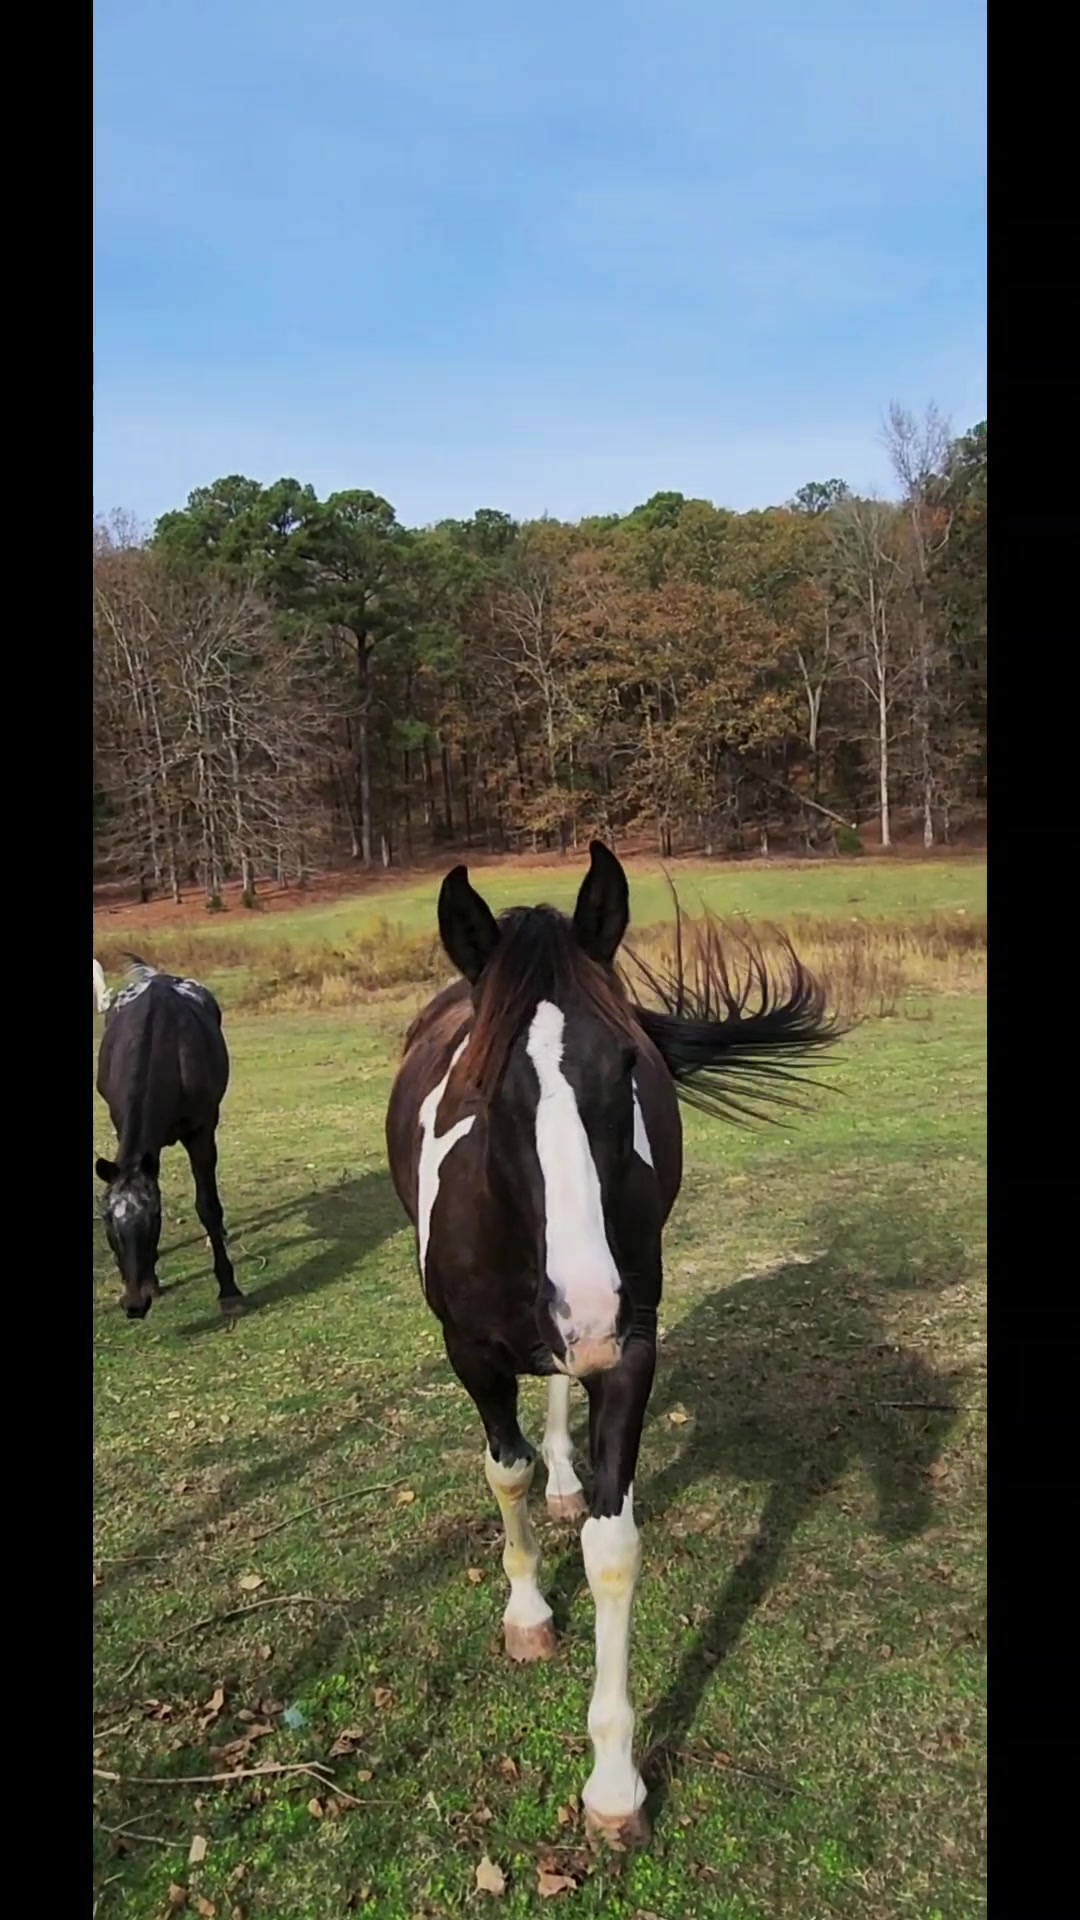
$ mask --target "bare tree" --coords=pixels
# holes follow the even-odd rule
[[[880,501],[857,499],[845,504],[836,513],[833,532],[839,581],[850,605],[847,626],[847,673],[865,693],[873,710],[876,741],[878,805],[882,848],[892,846],[891,748],[893,711],[901,677],[893,631],[893,615],[900,581],[895,510]]]
[[[924,845],[928,849],[934,845],[935,768],[932,737],[935,669],[939,650],[932,591],[932,565],[948,543],[952,519],[941,482],[947,467],[951,444],[949,423],[930,402],[921,420],[894,401],[889,406],[884,438],[896,479],[901,486],[908,531],[908,546],[916,684],[913,714]]]

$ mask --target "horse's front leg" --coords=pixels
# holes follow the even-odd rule
[[[511,1588],[503,1620],[505,1649],[515,1661],[532,1661],[552,1656],[556,1643],[551,1609],[541,1592],[538,1580],[540,1554],[528,1513],[528,1496],[535,1470],[536,1453],[522,1434],[517,1418],[518,1384],[515,1375],[498,1372],[485,1357],[461,1341],[446,1339],[450,1362],[478,1408],[487,1436],[484,1465],[487,1480],[499,1508],[505,1531],[503,1566]]]
[[[562,1375],[554,1375],[548,1381],[547,1413],[541,1451],[547,1472],[546,1503],[552,1517],[561,1520],[573,1519],[585,1514],[587,1508],[581,1483],[574,1469],[569,1423],[570,1379]]]
[[[641,1543],[634,1517],[633,1485],[643,1423],[655,1366],[655,1347],[642,1341],[629,1346],[616,1370],[585,1380],[590,1402],[590,1446],[594,1479],[589,1516],[582,1529],[583,1558],[595,1608],[596,1660],[595,1681],[587,1723],[594,1751],[594,1767],[581,1795],[589,1828],[620,1847],[642,1844],[649,1837],[645,1784],[633,1760],[634,1715],[628,1691],[630,1623],[641,1558]]]

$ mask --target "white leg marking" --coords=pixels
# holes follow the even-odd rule
[[[539,1549],[530,1524],[527,1501],[535,1466],[533,1460],[507,1468],[500,1465],[485,1447],[485,1469],[488,1482],[500,1508],[506,1539],[502,1563],[510,1584],[510,1595],[503,1619],[506,1650],[512,1659],[531,1660],[548,1656],[556,1649],[551,1609],[540,1591],[537,1577],[540,1560]]]
[[[652,1169],[654,1164],[651,1148],[641,1109],[636,1077],[633,1083],[633,1101],[634,1133],[633,1144],[635,1153]]]
[[[538,1078],[540,1093],[536,1116],[536,1145],[545,1191],[546,1266],[548,1275],[565,1302],[565,1313],[555,1309],[560,1331],[567,1340],[611,1338],[616,1323],[619,1294],[619,1273],[606,1236],[600,1180],[574,1092],[562,1069],[564,1015],[552,1002],[539,1001],[525,1044]]]
[[[439,1188],[442,1163],[454,1145],[469,1133],[476,1117],[472,1114],[460,1120],[443,1135],[437,1137],[435,1128],[438,1110],[453,1068],[467,1044],[467,1037],[455,1051],[443,1078],[424,1099],[419,1110],[419,1123],[422,1135],[418,1174],[417,1231],[420,1278],[426,1285],[426,1263],[432,1213]]]
[[[584,1513],[586,1509],[582,1486],[574,1468],[569,1423],[570,1379],[562,1375],[549,1378],[546,1423],[540,1450],[547,1470],[546,1500],[549,1511],[556,1518],[569,1519]]]
[[[618,1517],[588,1519],[582,1530],[583,1557],[596,1611],[596,1678],[587,1722],[594,1749],[594,1768],[583,1791],[583,1805],[593,1823],[613,1836],[636,1825],[646,1797],[645,1785],[634,1764],[632,1750],[634,1716],[628,1693],[629,1640],[631,1613],[641,1558],[640,1537],[633,1517],[633,1489],[631,1485]]]

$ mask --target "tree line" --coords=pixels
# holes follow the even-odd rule
[[[96,872],[150,897],[201,889],[212,908],[231,879],[253,903],[262,877],[293,885],[345,862],[407,864],[441,844],[509,851],[573,848],[590,835],[646,837],[662,854],[791,848],[855,851],[855,830],[873,823],[887,848],[903,819],[932,847],[984,812],[986,772],[986,422],[955,438],[933,407],[919,418],[894,403],[885,428],[896,497],[859,498],[840,480],[808,483],[786,506],[739,514],[675,493],[659,493],[625,516],[519,522],[495,509],[410,530],[377,493],[347,489],[323,499],[300,481],[228,477],[195,491],[146,538],[120,513],[94,523],[94,811]]]

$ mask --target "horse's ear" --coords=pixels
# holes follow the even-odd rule
[[[590,869],[581,886],[573,917],[574,930],[580,947],[591,958],[604,964],[612,961],[629,924],[629,888],[624,869],[615,855],[601,842],[593,841],[590,846]]]
[[[103,1158],[97,1158],[95,1170],[99,1179],[107,1185],[112,1184],[119,1176],[119,1168],[113,1163]]]
[[[441,939],[448,956],[466,980],[475,985],[501,937],[495,918],[486,903],[470,884],[466,865],[458,865],[446,876],[439,891],[438,920]]]

